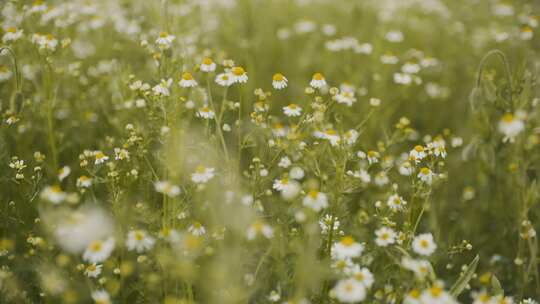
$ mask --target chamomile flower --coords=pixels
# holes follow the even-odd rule
[[[419,172],[418,174],[418,178],[425,183],[429,185],[433,182],[434,174],[430,169],[426,167],[422,167]]]
[[[219,85],[224,87],[228,87],[232,85],[235,82],[234,79],[233,75],[230,73],[220,73],[222,74],[218,74],[215,78],[215,82]]]
[[[388,227],[382,227],[375,231],[376,238],[375,241],[378,246],[385,247],[389,245],[394,244],[396,240],[396,236],[397,236],[394,230]]]
[[[284,168],[288,168],[292,163],[289,157],[287,156],[285,156],[281,158],[278,164],[278,167]]]
[[[524,130],[525,126],[524,122],[511,113],[506,113],[499,122],[498,127],[499,131],[504,135],[503,142],[510,142],[510,143],[514,142],[516,137]]]
[[[354,91],[343,91],[338,94],[334,96],[334,98],[337,102],[338,103],[348,105],[346,106],[351,107],[356,101],[356,99],[354,95]]]
[[[86,177],[88,176],[83,175],[78,178],[76,183],[77,187],[82,188],[87,188],[91,187],[92,183],[92,178]]]
[[[404,161],[399,167],[399,173],[404,176],[408,176],[412,175],[413,171],[413,168],[410,162],[408,161]]]
[[[170,48],[173,42],[176,38],[175,36],[170,34],[166,32],[160,32],[158,37],[155,41],[159,48],[163,50],[168,49]]]
[[[40,194],[41,198],[54,204],[59,204],[63,202],[67,199],[68,195],[68,194],[63,191],[62,190],[59,185],[54,185],[52,186],[48,186],[44,188]]]
[[[409,153],[409,158],[412,162],[413,161],[418,164],[419,162],[427,156],[426,152],[424,147],[420,145],[416,145]]]
[[[133,230],[128,232],[126,243],[127,248],[131,251],[135,251],[139,253],[152,249],[156,240],[148,234],[145,230]]]
[[[273,190],[274,189],[278,191],[283,191],[290,183],[289,179],[285,177],[286,178],[278,179],[274,180],[273,186]]]
[[[329,141],[332,146],[336,146],[340,144],[341,142],[341,138],[337,132],[335,130],[331,129],[328,129],[322,133],[322,138],[323,138]]]
[[[380,155],[379,152],[371,150],[370,149],[367,153],[367,157],[369,165],[374,164],[379,162]]]
[[[110,297],[110,295],[104,290],[98,290],[92,292],[91,296],[95,303],[96,304],[110,304],[112,303]]]
[[[199,109],[197,113],[197,116],[204,119],[213,119],[215,116],[215,112],[212,110],[206,105],[205,105]]]
[[[448,292],[443,289],[440,283],[435,283],[433,286],[423,291],[420,297],[422,303],[445,304],[452,304],[457,303]]]
[[[363,267],[361,268],[357,266],[352,270],[352,274],[353,278],[362,284],[368,289],[373,285],[374,281],[374,277],[370,270],[367,268]]]
[[[274,89],[279,90],[283,89],[287,87],[287,82],[288,82],[287,78],[283,75],[279,73],[277,73],[273,76],[272,81],[272,87],[273,85]]]
[[[170,197],[174,197],[178,196],[181,192],[180,188],[177,186],[172,184],[168,181],[156,181],[154,185],[155,191],[166,195]]]
[[[272,227],[259,220],[257,220],[251,224],[248,228],[246,234],[246,236],[248,240],[252,240],[259,236],[262,236],[268,239],[272,238],[274,234],[274,231]]]
[[[412,245],[413,251],[421,255],[429,256],[430,255],[434,253],[437,247],[437,246],[434,241],[433,236],[431,233],[424,233],[426,234],[421,234],[417,236],[413,239]]]
[[[205,57],[200,65],[200,70],[207,73],[214,72],[216,68],[216,65],[211,58]]]
[[[103,164],[105,162],[109,160],[109,157],[103,153],[104,152],[98,150],[94,152],[95,161],[95,165]]]
[[[170,92],[169,88],[171,87],[173,80],[170,78],[166,79],[162,79],[159,84],[158,84],[152,88],[152,90],[155,96],[159,96],[161,97],[166,96],[170,96]]]
[[[390,196],[387,201],[387,205],[391,210],[396,211],[400,211],[404,209],[407,204],[407,203],[402,197],[397,194],[394,194]]]
[[[199,165],[196,169],[194,173],[191,174],[191,179],[194,183],[201,184],[205,183],[212,179],[213,178],[215,174],[214,173],[215,169],[210,167],[206,167],[202,165]]]
[[[359,136],[359,132],[354,129],[351,129],[346,132],[345,132],[343,136],[346,144],[351,145],[355,144]]]
[[[390,181],[385,171],[381,171],[375,175],[374,182],[377,186],[381,187],[387,185]]]
[[[193,224],[188,227],[188,232],[189,232],[195,236],[201,236],[205,234],[206,234],[206,230],[204,226],[199,222],[194,222]]]
[[[327,85],[325,78],[324,77],[321,73],[316,73],[312,76],[312,80],[310,82],[310,86],[316,89],[320,89]]]
[[[65,179],[66,177],[70,175],[71,171],[70,167],[68,166],[63,166],[58,172],[58,179],[61,181]]]
[[[245,83],[248,81],[248,77],[247,74],[243,68],[239,66],[238,66],[231,68],[231,73],[234,83]]]
[[[366,297],[366,288],[362,283],[357,280],[353,278],[343,279],[338,281],[336,285],[332,290],[334,294],[338,301],[345,303],[355,303],[363,301]]]
[[[20,39],[23,35],[23,31],[22,29],[18,29],[15,27],[10,27],[5,31],[7,32],[3,35],[2,40],[3,43],[14,42]]]
[[[420,299],[420,292],[416,289],[412,289],[412,290],[408,292],[403,302],[403,304],[422,304],[421,300]]]
[[[285,107],[283,107],[284,114],[287,116],[292,117],[296,117],[301,115],[302,109],[301,107],[295,104],[292,103]]]
[[[101,274],[103,265],[94,263],[91,263],[86,267],[84,272],[86,276],[93,278],[96,278]]]
[[[303,200],[303,205],[309,208],[310,208],[316,212],[318,212],[323,209],[328,207],[328,199],[326,194],[322,192],[320,192],[316,190],[310,190]]]
[[[431,265],[428,261],[421,259],[415,259],[407,257],[403,257],[401,261],[401,266],[405,269],[412,271],[418,279],[423,280],[431,271],[432,270]]]
[[[350,236],[343,236],[340,241],[333,244],[332,249],[332,257],[340,259],[351,258],[359,257],[362,253],[365,247],[362,244],[358,243]]]
[[[115,247],[115,242],[112,237],[105,240],[95,240],[90,243],[86,249],[83,254],[83,260],[87,261],[91,263],[99,263],[103,262],[108,259]]]
[[[13,74],[9,68],[5,66],[1,65],[0,66],[0,82],[3,82],[9,80],[12,76]]]
[[[187,88],[193,87],[197,86],[197,83],[190,72],[184,72],[181,76],[181,78],[179,82],[180,87]]]
[[[37,44],[40,50],[45,50],[54,51],[58,45],[58,41],[54,36],[50,34],[44,35],[38,34],[34,34],[32,40],[35,44]]]

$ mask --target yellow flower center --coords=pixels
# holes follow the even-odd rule
[[[90,246],[91,251],[96,252],[98,252],[102,250],[103,245],[101,241],[94,241]]]
[[[135,234],[135,239],[138,241],[142,241],[144,238],[144,234],[140,231],[136,231]]]
[[[159,37],[164,38],[168,36],[168,33],[163,31],[159,33]]]
[[[514,120],[514,116],[510,113],[506,113],[502,118],[502,120],[506,123],[510,123]]]
[[[197,173],[201,173],[201,174],[206,172],[206,170],[205,166],[201,165],[199,165],[198,167],[197,165],[196,171]]]
[[[88,265],[87,270],[91,272],[95,271],[96,269],[96,265],[94,264],[90,264],[92,265]]]
[[[340,243],[345,246],[350,246],[354,244],[355,243],[354,239],[350,236],[346,236],[341,238]]]
[[[60,193],[62,192],[61,188],[57,185],[55,185],[51,187],[50,190],[54,193]]]
[[[202,62],[204,65],[211,65],[213,63],[212,59],[208,58],[204,58]]]
[[[414,289],[410,291],[409,294],[410,297],[417,299],[420,297],[420,292],[418,290]]]
[[[276,73],[273,77],[273,81],[282,81],[284,80],[284,76],[282,74],[278,73]]]
[[[188,72],[184,72],[182,75],[182,79],[187,80],[191,80],[193,79],[192,74]]]
[[[414,147],[415,151],[420,152],[422,152],[424,149],[422,146],[418,145]]]
[[[95,154],[95,158],[97,159],[101,159],[105,157],[105,154],[103,152],[99,151]]]
[[[7,30],[7,32],[14,33],[16,33],[17,29],[14,27],[9,27]]]
[[[420,241],[420,246],[423,248],[428,248],[429,246],[429,242],[426,240],[424,239]]]
[[[427,175],[431,172],[430,171],[427,167],[423,167],[422,169],[421,167],[420,173],[423,175]]]
[[[312,199],[316,199],[318,195],[318,191],[316,190],[310,190],[308,194]]]
[[[313,75],[313,79],[316,80],[323,80],[324,78],[322,74],[320,73],[316,73]]]
[[[430,288],[430,293],[431,293],[433,297],[439,297],[442,293],[443,289],[437,286],[434,286]]]
[[[289,103],[288,108],[293,110],[298,108],[299,107],[295,104],[290,104]]]
[[[332,129],[330,129],[326,131],[326,134],[332,136],[332,135],[336,135],[336,131]]]
[[[241,75],[245,74],[245,72],[243,68],[241,67],[234,67],[232,70],[233,74],[237,76],[241,76]]]

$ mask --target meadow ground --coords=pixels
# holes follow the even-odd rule
[[[0,220],[0,303],[224,303],[371,303],[448,304],[452,303],[533,304],[540,300],[540,275],[538,247],[540,144],[540,91],[536,82],[540,71],[540,2],[531,0],[113,0],[38,1],[5,0],[0,3]]]

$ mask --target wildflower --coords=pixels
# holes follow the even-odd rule
[[[414,289],[410,291],[405,298],[403,303],[406,304],[420,304],[423,302],[420,302],[420,292],[416,289]]]
[[[362,267],[363,268],[355,267],[357,268],[353,269],[352,274],[354,279],[359,282],[363,285],[368,289],[373,285],[374,281],[374,277],[370,270],[368,268]]]
[[[116,148],[114,149],[115,155],[115,160],[122,160],[129,159],[129,151],[125,149],[121,148]]]
[[[162,79],[159,84],[158,84],[152,88],[152,90],[155,96],[159,96],[161,97],[166,96],[170,96],[170,92],[169,88],[171,87],[172,83],[173,80],[170,78],[166,79]]]
[[[418,173],[418,178],[422,181],[429,185],[432,183],[434,177],[434,173],[428,168],[427,167],[423,167],[422,169],[421,167],[419,174]]]
[[[413,169],[411,163],[407,161],[404,161],[399,167],[399,173],[404,176],[408,176],[412,175]]]
[[[91,296],[95,303],[96,304],[110,304],[112,303],[109,295],[106,290],[100,290],[92,292]]]
[[[284,114],[290,117],[296,117],[301,115],[302,108],[299,106],[295,104],[289,104],[288,106],[284,107],[283,108]]]
[[[292,179],[301,180],[305,175],[304,171],[302,168],[298,167],[294,167],[290,170],[289,175]]]
[[[290,184],[289,179],[285,177],[286,178],[278,179],[274,180],[273,186],[273,190],[274,189],[278,191],[282,191]]]
[[[352,104],[356,102],[356,99],[354,95],[354,92],[348,91],[342,91],[333,98],[338,102],[336,103],[345,104],[349,107],[353,105]]]
[[[385,247],[387,246],[395,243],[396,235],[396,234],[393,229],[392,229],[388,227],[382,227],[375,231],[376,238],[375,241],[378,246]]]
[[[336,217],[327,214],[319,221],[319,225],[321,229],[321,234],[327,234],[329,229],[330,230],[335,231],[339,229],[340,225],[340,221],[336,219]],[[332,224],[333,221],[333,226]]]
[[[156,240],[143,230],[133,230],[128,232],[126,244],[127,248],[131,251],[135,250],[139,253],[152,249]]]
[[[14,42],[20,39],[23,35],[23,31],[22,29],[18,29],[15,27],[9,27],[4,35],[3,34],[2,41],[3,43]]]
[[[222,74],[218,74],[215,78],[215,82],[221,86],[226,87],[230,86],[235,82],[234,77],[231,73],[220,73]]]
[[[371,150],[367,152],[367,156],[368,162],[369,164],[373,164],[378,163],[380,156],[380,154],[376,151]]]
[[[340,144],[341,140],[341,137],[338,135],[336,131],[332,129],[328,129],[322,134],[322,138],[323,138],[329,141],[332,146],[336,146]]]
[[[350,236],[342,237],[340,241],[333,244],[332,249],[332,256],[336,258],[354,258],[360,256],[364,250],[364,246],[362,244],[358,243]]]
[[[333,292],[338,300],[339,301],[345,303],[354,303],[363,301],[366,297],[366,289],[364,285],[360,282],[353,278],[339,280],[336,285],[333,289]]]
[[[95,161],[95,165],[98,165],[103,163],[110,159],[110,158],[101,151],[95,151],[94,153]]]
[[[87,266],[84,272],[86,276],[93,278],[96,278],[101,274],[103,265],[94,263],[92,263]]]
[[[418,279],[422,280],[430,273],[431,269],[431,265],[428,261],[424,260],[418,260],[406,257],[403,257],[401,263],[402,267],[413,272]]]
[[[50,202],[54,204],[58,204],[61,203],[66,200],[68,196],[67,193],[63,192],[61,188],[57,185],[53,185],[55,186],[48,186],[43,189],[41,193],[41,198]]]
[[[70,167],[66,166],[64,166],[59,170],[58,175],[59,180],[61,181],[67,177],[71,172],[71,171]]]
[[[9,80],[12,76],[13,75],[10,69],[9,70],[6,66],[0,65],[0,82],[3,82]]]
[[[412,243],[412,247],[415,252],[422,255],[428,256],[434,253],[437,247],[433,239],[433,235],[430,233],[424,233],[426,234],[421,234],[415,237]]]
[[[201,236],[205,234],[206,232],[206,230],[204,226],[199,222],[194,222],[193,224],[188,227],[188,231],[195,236]]]
[[[504,135],[503,142],[510,142],[510,143],[514,142],[516,137],[524,130],[525,126],[523,121],[512,114],[508,113],[503,116],[498,125],[499,132],[500,132]]]
[[[208,167],[208,168],[202,165],[199,165],[194,173],[191,174],[191,180],[195,183],[199,184],[208,182],[210,180],[214,177],[214,168]]]
[[[355,144],[359,136],[359,132],[354,129],[350,129],[343,135],[346,144],[351,145]]]
[[[394,194],[390,196],[387,201],[387,205],[391,210],[395,211],[399,211],[403,210],[407,203],[402,197],[397,194]]]
[[[273,76],[272,81],[272,87],[273,85],[274,89],[279,90],[283,89],[287,87],[287,83],[288,81],[286,77],[279,73],[277,73]]]
[[[433,286],[423,291],[420,298],[423,303],[428,303],[439,304],[448,303],[450,304],[457,303],[448,292],[444,291],[442,287],[439,283],[435,283]]]
[[[58,45],[58,41],[53,35],[49,34],[46,35],[34,34],[32,40],[35,44],[37,44],[40,50],[45,50],[54,51]]]
[[[284,168],[288,168],[292,163],[288,156],[285,156],[281,158],[278,164],[279,167]]]
[[[246,72],[245,71],[242,67],[236,66],[231,69],[231,73],[234,83],[245,83],[248,81],[248,77]]]
[[[216,68],[216,64],[209,58],[204,58],[200,66],[200,70],[203,72],[209,73],[210,72],[214,72]]]
[[[108,259],[114,249],[115,245],[114,239],[111,237],[104,241],[100,240],[95,240],[90,243],[86,249],[83,254],[83,260],[93,263],[100,263]]]
[[[316,190],[310,190],[303,200],[303,205],[310,208],[316,212],[318,212],[323,209],[328,207],[328,199],[326,194],[318,191]]]
[[[92,184],[92,179],[84,175],[78,178],[76,183],[77,187],[82,188],[89,188]]]
[[[409,153],[409,158],[412,162],[413,161],[418,164],[421,160],[425,158],[427,154],[426,153],[424,147],[420,145],[416,145]]]
[[[158,46],[160,49],[165,50],[170,48],[172,44],[176,37],[173,35],[168,34],[170,33],[164,32],[160,32],[158,37],[155,42]]]
[[[248,240],[252,240],[256,238],[258,236],[262,236],[268,239],[272,238],[274,234],[274,231],[272,227],[259,220],[257,220],[254,222],[248,227],[246,236]]]
[[[198,110],[197,115],[198,116],[204,119],[213,119],[215,116],[215,112],[210,109],[207,105],[204,105],[203,107]]]
[[[170,197],[174,197],[178,196],[181,192],[180,188],[176,185],[172,185],[169,181],[156,181],[154,185],[155,191],[162,193]]]
[[[327,84],[324,77],[321,73],[315,73],[312,78],[311,83],[310,81],[310,86],[316,89],[324,88],[323,87]]]
[[[197,82],[194,79],[191,73],[187,72],[184,72],[181,77],[181,79],[179,83],[180,86],[184,88],[194,87],[197,86]]]
[[[282,124],[278,123],[277,123],[273,126],[272,131],[273,135],[277,137],[283,137],[287,135],[287,129]]]
[[[389,179],[385,171],[381,171],[375,175],[374,183],[378,186],[381,187],[389,183]]]

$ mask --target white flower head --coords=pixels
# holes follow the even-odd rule
[[[313,76],[311,81],[310,82],[310,86],[316,89],[320,89],[326,86],[327,85],[326,81],[324,77],[321,73],[315,73]]]
[[[131,251],[135,251],[139,253],[152,249],[156,240],[143,230],[133,230],[128,232],[126,244],[127,248]]]
[[[104,241],[102,240],[95,240],[90,243],[86,249],[83,254],[83,260],[87,261],[91,263],[99,263],[103,262],[108,259],[114,249],[115,245],[114,238],[110,237]]]
[[[302,112],[302,108],[299,106],[295,104],[292,103],[287,106],[283,107],[284,114],[287,116],[291,117],[295,117],[300,116]]]
[[[287,83],[288,81],[286,77],[279,73],[277,73],[273,76],[272,81],[272,87],[273,85],[274,89],[279,90],[283,89],[287,87]]]
[[[382,227],[375,231],[376,238],[375,241],[378,246],[385,247],[389,245],[394,244],[396,240],[396,236],[397,236],[394,230],[388,227]]]
[[[366,290],[365,285],[353,278],[344,279],[337,282],[336,286],[332,290],[335,296],[340,302],[345,303],[355,303],[363,301],[366,297]]]
[[[326,194],[322,192],[320,192],[316,190],[310,190],[303,200],[303,205],[307,207],[312,209],[313,211],[318,212],[323,209],[328,207],[328,199]]]
[[[516,137],[525,129],[525,125],[523,121],[512,114],[508,113],[503,116],[498,125],[499,131],[504,135],[503,142],[510,142],[510,143],[514,142]]]
[[[332,249],[332,254],[333,258],[343,259],[359,257],[363,253],[364,247],[362,244],[358,243],[350,236],[343,236],[340,241],[333,244]]]
[[[421,234],[417,236],[413,239],[412,246],[414,252],[419,253],[417,254],[428,256],[434,253],[437,247],[437,246],[434,241],[433,236],[431,233],[424,233],[426,234]]]
[[[210,180],[214,177],[215,173],[214,174],[215,169],[210,167],[206,167],[202,165],[199,165],[196,169],[194,173],[191,174],[191,179],[194,183],[201,184],[207,183]]]

